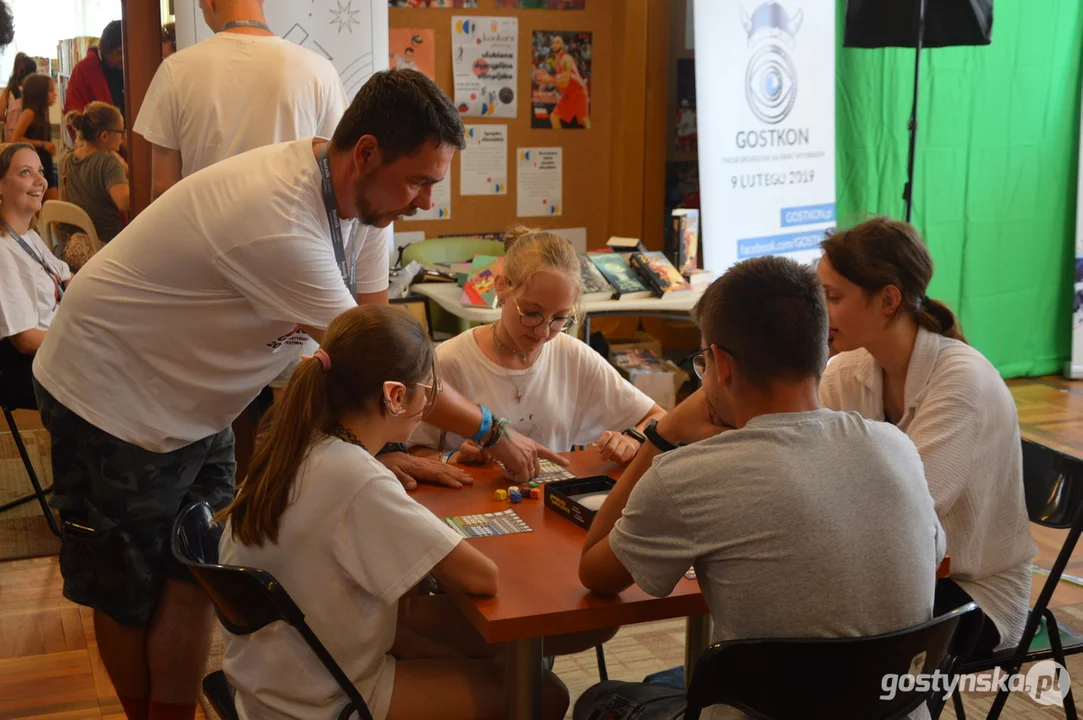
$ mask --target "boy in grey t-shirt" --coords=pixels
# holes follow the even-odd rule
[[[715,625],[714,641],[776,637],[840,637],[876,635],[916,625],[932,618],[936,569],[944,554],[945,542],[917,451],[905,435],[890,425],[819,407],[817,389],[827,353],[827,315],[823,291],[810,268],[776,256],[739,263],[709,288],[695,310],[705,346],[694,359],[704,387],[646,432],[648,439],[604,504],[588,533],[579,570],[585,586],[602,593],[617,593],[634,582],[651,595],[666,596],[690,566],[694,566]],[[616,696],[636,695],[621,684],[607,683],[590,691],[577,703],[575,717],[584,718]],[[678,442],[688,446],[669,451]]]

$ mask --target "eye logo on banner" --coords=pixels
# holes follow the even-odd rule
[[[750,16],[741,6],[741,21],[748,35],[750,54],[746,71],[745,86],[746,96],[750,109],[757,118],[768,124],[777,124],[786,118],[792,109],[796,99],[798,86],[796,68],[790,54],[803,19],[803,13],[800,9],[792,17],[778,2],[768,2],[759,6]]]

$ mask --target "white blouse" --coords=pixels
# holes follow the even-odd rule
[[[919,328],[909,365],[904,390],[905,412],[897,427],[908,435],[919,451],[937,513],[946,532],[952,579],[974,599],[995,624],[1001,636],[1001,648],[1017,645],[1027,619],[1031,580],[1031,561],[1037,550],[1030,533],[1022,479],[1022,453],[1017,413],[1013,397],[995,369],[982,354],[965,343]],[[865,349],[837,355],[827,366],[820,388],[821,403],[835,410],[853,410],[872,420],[885,420],[882,369]]]
[[[0,340],[32,329],[47,330],[58,307],[55,283],[36,258],[31,256],[8,232],[0,229]],[[35,231],[31,230],[21,238],[36,254],[42,258],[63,281],[71,280],[71,273],[67,264],[55,257]]]

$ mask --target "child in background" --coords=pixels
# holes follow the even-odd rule
[[[22,110],[22,82],[29,75],[37,72],[37,66],[34,59],[21,52],[16,55],[13,65],[13,69],[6,87],[0,94],[0,116],[4,122],[4,143],[11,143]]]
[[[265,569],[276,577],[293,597],[313,629],[365,699],[374,720],[500,718],[504,716],[503,670],[493,656],[497,648],[486,645],[445,596],[414,597],[400,616],[398,604],[429,572],[448,590],[492,596],[498,587],[496,564],[408,496],[400,482],[372,454],[386,443],[404,441],[435,401],[438,390],[433,347],[426,330],[408,313],[385,306],[365,305],[342,313],[328,328],[321,347],[294,370],[281,401],[274,404],[258,438],[249,474],[223,516],[228,519],[220,547],[221,562]],[[275,624],[248,636],[226,635],[224,671],[236,690],[239,717],[335,717],[347,700],[294,629]],[[562,718],[568,703],[567,690],[548,672],[544,690],[545,719]]]
[[[517,228],[508,233],[503,269],[496,279],[497,294],[502,311],[499,321],[466,332],[440,345],[436,353],[442,378],[463,394],[490,408],[494,415],[510,419],[510,426],[556,452],[569,451],[573,445],[595,444],[604,459],[620,463],[628,462],[638,451],[639,442],[623,431],[645,426],[649,419],[664,416],[664,410],[624,379],[601,355],[579,340],[563,331],[574,325],[581,292],[579,260],[571,244],[554,233]],[[474,462],[482,456],[476,447],[423,422],[411,439],[419,455],[441,451],[451,462]]]
[[[51,136],[49,117],[49,108],[57,101],[57,92],[55,83],[52,78],[45,74],[35,73],[27,76],[23,82],[22,91],[23,108],[12,136],[12,142],[27,142],[35,148],[44,169],[48,187],[44,199],[46,201],[58,199],[58,181],[54,158],[57,151],[56,145],[50,140]]]
[[[118,108],[100,101],[92,101],[81,111],[71,111],[65,118],[65,125],[75,132],[78,142],[77,148],[65,157],[62,171],[64,199],[81,207],[90,216],[100,241],[107,243],[120,233],[124,225],[122,215],[130,210],[130,191],[126,163],[118,154],[125,137],[124,120]]]

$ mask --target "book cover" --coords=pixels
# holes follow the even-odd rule
[[[479,255],[473,259],[471,273],[464,286],[460,301],[464,305],[494,308],[497,303],[495,283],[495,278],[502,271],[503,257]]]
[[[600,253],[588,253],[589,258],[615,290],[617,299],[627,299],[645,297],[650,297],[651,292],[628,263],[627,259],[622,254],[614,252],[602,252]]]
[[[677,267],[681,274],[687,275],[698,268],[699,262],[699,210],[693,209],[676,209],[673,213],[678,250]]]
[[[583,287],[583,299],[588,300],[613,298],[614,289],[586,254],[580,253],[578,257],[580,265],[581,278]]]
[[[641,253],[633,253],[629,258],[630,265],[644,278],[658,296],[664,296],[670,293],[691,290],[690,285],[663,252],[656,251]]]

